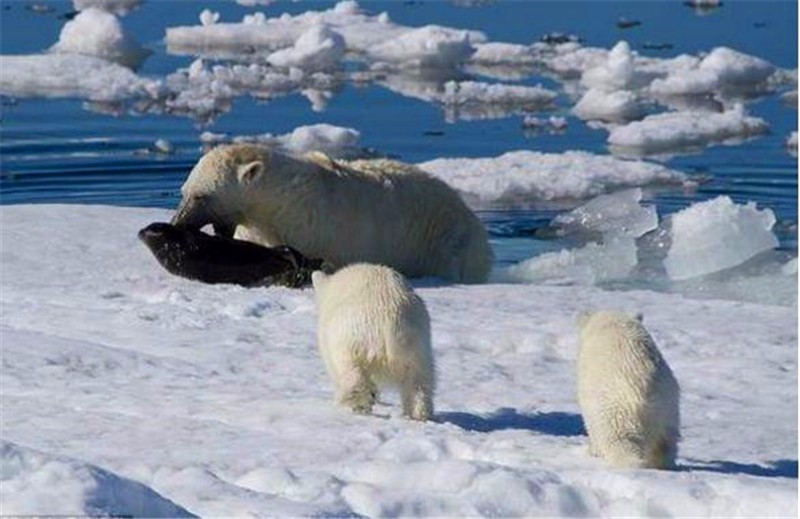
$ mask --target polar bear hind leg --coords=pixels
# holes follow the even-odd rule
[[[401,385],[401,395],[403,415],[412,419],[423,421],[429,420],[433,414],[432,383],[429,378],[417,373],[408,373],[404,378]]]
[[[337,382],[336,400],[338,404],[345,406],[360,414],[369,414],[377,399],[378,393],[376,385],[367,373],[360,366],[351,366]]]

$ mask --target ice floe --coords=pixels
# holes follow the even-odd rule
[[[327,124],[317,124],[295,128],[292,132],[281,135],[266,134],[258,135],[240,135],[234,136],[205,132],[200,135],[201,142],[208,148],[223,143],[255,143],[279,148],[296,153],[303,153],[313,151],[321,151],[334,157],[349,158],[362,157],[368,155],[359,144],[360,138],[360,133],[354,129],[335,126]]]
[[[0,90],[3,94],[21,97],[75,97],[98,101],[118,101],[133,98],[153,98],[160,95],[162,86],[160,81],[140,77],[127,68],[101,58],[72,54],[46,54],[42,55],[0,55],[0,67],[4,71],[0,78]]]
[[[267,57],[267,61],[274,66],[286,68],[295,67],[309,71],[324,70],[331,70],[337,68],[341,59],[344,55],[346,50],[344,39],[340,35],[323,24],[313,26],[301,35],[292,46],[274,52]]]
[[[99,9],[121,16],[123,16],[139,8],[144,0],[72,0],[75,11],[82,11],[93,8]]]
[[[580,151],[570,151],[559,154],[552,154],[529,151],[514,151],[492,158],[460,158],[438,159],[420,164],[423,169],[440,178],[461,192],[469,199],[479,204],[520,202],[525,204],[560,199],[582,199],[626,187],[644,186],[650,184],[682,184],[688,180],[683,173],[646,161],[632,161]]]
[[[612,150],[619,153],[639,155],[662,154],[684,150],[698,149],[711,144],[719,143],[734,142],[766,133],[768,129],[767,123],[762,119],[746,115],[743,105],[737,105],[729,110],[719,113],[711,113],[703,111],[688,111],[668,112],[649,116],[642,120],[613,128],[610,132],[608,140]]]
[[[55,53],[64,54],[79,54],[99,57],[135,69],[150,55],[151,51],[143,48],[129,32],[125,30],[117,17],[110,13],[96,8],[89,8],[82,11],[73,19],[67,22],[62,29],[58,41],[50,50]]]

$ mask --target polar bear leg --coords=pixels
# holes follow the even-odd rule
[[[603,458],[607,459],[611,464],[618,467],[633,468],[645,468],[650,466],[644,451],[641,440],[637,438],[627,437],[616,438],[607,443],[602,450]]]
[[[378,393],[375,384],[364,370],[357,366],[353,366],[348,370],[345,373],[337,383],[337,392],[336,399],[339,404],[348,407],[357,413],[364,414],[369,414],[377,398]]]
[[[432,385],[427,377],[416,375],[406,376],[401,385],[401,395],[403,415],[415,420],[425,421],[431,419],[433,412]]]

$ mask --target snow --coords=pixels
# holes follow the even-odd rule
[[[46,54],[44,55],[0,55],[0,67],[4,71],[0,78],[0,92],[9,95],[21,97],[73,97],[84,98],[95,101],[116,101],[139,97],[150,98],[159,95],[161,88],[160,81],[141,78],[129,69],[101,58],[70,54]]]
[[[326,124],[318,124],[314,125],[301,126],[286,134],[275,136],[269,133],[261,135],[240,135],[233,137],[223,134],[216,134],[209,132],[205,132],[200,135],[200,139],[204,144],[213,145],[230,142],[239,143],[245,142],[277,147],[295,153],[305,153],[313,151],[320,151],[335,157],[355,158],[365,154],[364,150],[359,146],[360,134],[357,130]]]
[[[94,8],[89,8],[82,11],[73,19],[67,22],[62,29],[58,41],[50,50],[55,53],[64,54],[78,54],[99,57],[135,69],[148,57],[151,51],[143,48],[130,33],[123,28],[118,18],[108,12]]]
[[[421,168],[448,183],[471,200],[479,204],[502,202],[511,203],[520,200],[534,203],[548,200],[567,199],[583,199],[624,187],[644,186],[650,184],[681,184],[687,180],[684,174],[657,164],[641,161],[629,161],[605,155],[598,155],[582,151],[570,151],[559,154],[552,154],[521,150],[506,153],[495,158],[460,158],[438,159],[419,164]]]
[[[296,67],[308,70],[329,70],[337,68],[339,62],[344,55],[346,50],[344,40],[341,35],[324,25],[318,25],[310,28],[299,37],[293,46],[276,51],[268,56],[267,61],[274,66],[287,68]]]
[[[91,465],[62,457],[48,455],[12,442],[0,441],[0,460],[2,464],[0,499],[4,515],[56,515],[101,516],[128,515],[144,517],[193,517],[190,513],[156,493],[146,486]]]
[[[753,202],[743,206],[735,204],[728,196],[721,196],[711,200],[693,205],[671,216],[671,245],[664,263],[668,276],[673,279],[685,279],[699,276],[736,266],[762,252],[773,249],[778,246],[778,241],[772,231],[776,217],[770,209],[758,210]]]
[[[797,512],[797,309],[726,301],[700,301],[645,291],[612,292],[595,288],[522,285],[444,286],[424,283],[417,289],[430,310],[439,380],[436,420],[422,424],[400,418],[396,394],[383,395],[375,416],[358,416],[332,406],[332,390],[315,346],[316,311],[311,290],[257,289],[195,283],[166,274],[136,239],[136,231],[148,223],[169,219],[170,211],[95,206],[1,206],[3,248],[0,335],[2,347],[2,503],[4,513],[37,514],[48,503],[71,515],[182,515],[181,510],[201,516],[536,516],[795,516]],[[682,436],[677,471],[614,470],[586,453],[586,439],[575,400],[576,315],[596,307],[645,312],[645,322],[682,386]],[[108,498],[101,507],[90,497],[100,494]],[[23,499],[35,495],[50,496],[45,500]]]
[[[123,16],[139,8],[143,0],[73,0],[73,6],[76,11],[82,11],[93,8],[103,10],[121,16]]]
[[[742,105],[736,105],[731,109],[721,113],[710,113],[702,111],[684,111],[663,113],[649,116],[642,120],[614,128],[610,131],[608,142],[614,150],[625,153],[642,154],[659,154],[703,147],[715,143],[724,143],[728,141],[737,141],[765,133],[768,129],[767,123],[762,119],[746,115]]]

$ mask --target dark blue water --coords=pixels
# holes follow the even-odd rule
[[[441,157],[484,157],[520,149],[554,152],[577,149],[606,154],[606,132],[591,129],[568,113],[572,103],[561,95],[555,114],[569,117],[569,129],[561,135],[527,134],[521,130],[521,115],[492,120],[446,123],[440,107],[374,86],[362,87],[345,86],[322,113],[313,112],[307,100],[298,94],[263,102],[248,98],[237,98],[232,110],[205,126],[185,117],[133,114],[123,109],[118,114],[96,113],[78,99],[3,99],[0,126],[0,204],[54,202],[170,207],[176,204],[181,183],[201,152],[199,135],[203,130],[233,134],[286,133],[298,126],[323,122],[360,130],[363,145],[413,163]],[[485,31],[490,40],[527,44],[552,31],[576,34],[588,45],[610,47],[623,38],[642,54],[663,57],[708,50],[723,45],[760,57],[780,67],[797,68],[797,2],[729,2],[711,14],[700,16],[677,0],[665,2],[612,2],[602,1],[498,2],[467,8],[446,1],[364,2],[359,5],[373,12],[388,11],[393,22],[415,26],[434,24]],[[797,126],[797,112],[772,95],[748,104],[748,111],[770,123],[770,134],[737,146],[714,146],[700,153],[672,158],[665,165],[707,180],[693,193],[670,189],[647,193],[663,216],[695,202],[725,193],[740,202],[751,200],[776,212],[782,248],[797,249],[797,159],[787,153],[783,141]],[[140,42],[155,51],[138,73],[158,78],[190,64],[192,57],[167,55],[163,39],[166,27],[197,24],[199,12],[206,7],[221,13],[221,21],[239,21],[245,13],[261,10],[268,16],[329,8],[334,2],[279,2],[268,7],[246,8],[231,1],[149,1],[122,20]],[[58,17],[71,9],[71,2],[40,2],[56,7],[53,13],[39,14],[26,8],[29,2],[3,0],[0,12],[0,49],[3,54],[39,53],[54,43],[65,20]],[[500,248],[499,261],[510,261],[551,246],[532,238],[531,231],[546,224],[553,215],[577,202],[522,211],[499,207],[481,213]],[[157,138],[168,139],[177,149],[172,155],[142,154]],[[620,16],[643,22],[639,27],[621,31],[615,24]],[[641,49],[647,43],[671,43],[674,47],[664,52]],[[546,77],[531,77],[521,84],[555,84]]]

